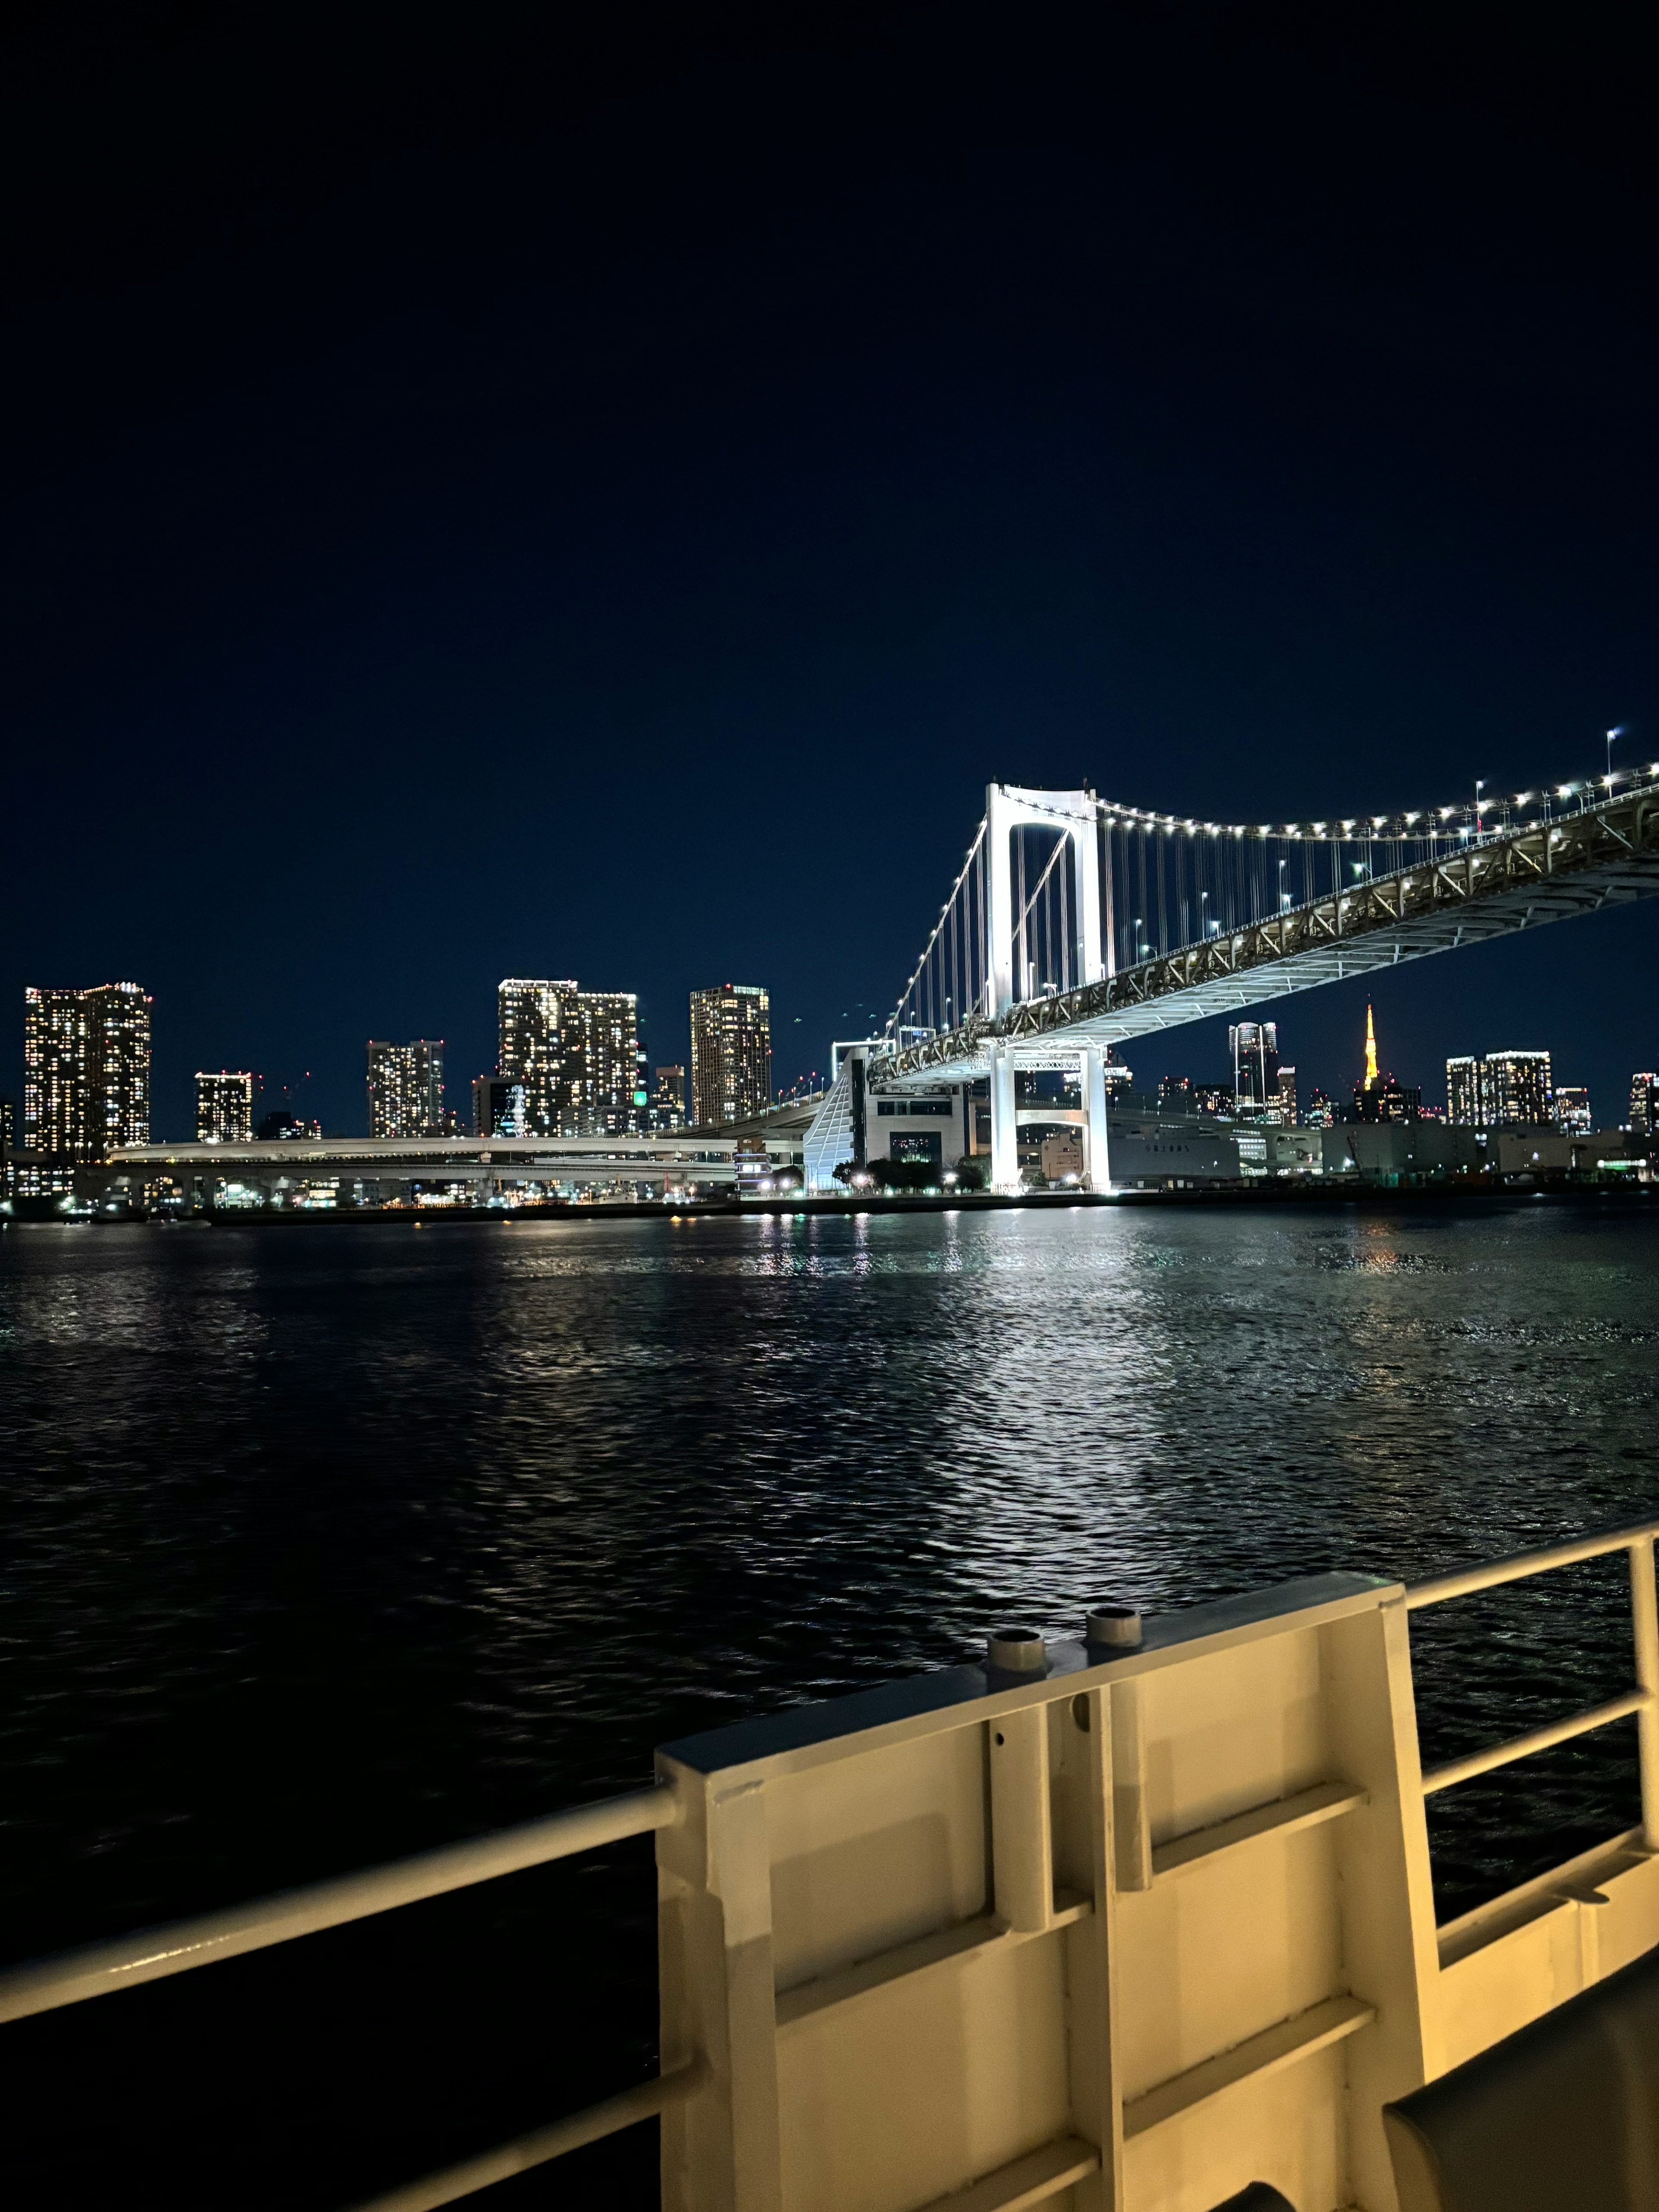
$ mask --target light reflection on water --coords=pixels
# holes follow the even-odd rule
[[[1540,1206],[1468,1215],[1063,1210],[827,1218],[314,1227],[216,1231],[15,1230],[0,1241],[0,1439],[3,1443],[3,1873],[11,1953],[76,1939],[522,1816],[639,1778],[653,1743],[696,1726],[954,1659],[1006,1612],[1073,1633],[1085,1598],[1109,1589],[1155,1611],[1335,1565],[1413,1577],[1659,1509],[1659,1224],[1643,1216]],[[1517,1682],[1558,1711],[1620,1668],[1618,1589],[1591,1576],[1574,1642],[1552,1657],[1536,1606],[1421,1629],[1425,1732],[1450,1744],[1510,1732]],[[1552,1818],[1608,1826],[1618,1784],[1567,1759]],[[1471,1817],[1447,1845],[1471,1880],[1502,1850],[1498,1828]]]

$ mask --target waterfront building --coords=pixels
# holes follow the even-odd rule
[[[198,1072],[196,1075],[196,1133],[198,1143],[243,1144],[252,1139],[254,1077],[251,1072]]]
[[[1637,1072],[1632,1078],[1629,1117],[1629,1127],[1633,1133],[1649,1135],[1659,1134],[1659,1074],[1653,1072]]]
[[[623,1133],[636,1127],[635,1096],[638,1048],[636,994],[576,991],[567,1010],[564,1026],[565,1052],[563,1074],[558,1094],[558,1130],[567,1135]]]
[[[1298,1106],[1296,1068],[1294,1065],[1281,1063],[1279,1069],[1275,1097],[1270,1100],[1267,1119],[1276,1126],[1295,1127],[1298,1120]]]
[[[1243,1023],[1229,1028],[1229,1048],[1233,1066],[1234,1110],[1241,1119],[1266,1121],[1277,1114],[1279,1061],[1275,1024]]]
[[[1553,1118],[1553,1091],[1550,1054],[1547,1051],[1515,1049],[1487,1054],[1484,1064],[1483,1086],[1488,1127],[1535,1127],[1547,1125]]]
[[[524,1085],[500,1076],[479,1076],[473,1080],[473,1132],[478,1137],[521,1138],[526,1135],[526,1097]]]
[[[443,1133],[443,1041],[419,1039],[405,1044],[371,1039],[367,1046],[367,1082],[368,1134],[374,1138],[405,1138]]]
[[[60,1163],[98,1163],[107,1159],[115,1146],[149,1142],[152,999],[136,983],[128,981],[85,988],[25,988],[25,1081],[23,1107],[23,1149]]]
[[[574,980],[554,981],[505,978],[498,986],[498,1070],[501,1076],[524,1087],[526,1134],[558,1134],[564,1095],[566,1049],[565,1032],[567,1008],[573,1008],[580,988]]]
[[[1554,1117],[1556,1125],[1565,1134],[1589,1134],[1593,1131],[1594,1124],[1589,1095],[1587,1089],[1580,1086],[1562,1086],[1556,1090],[1554,1095]]]
[[[690,993],[692,1119],[696,1127],[718,1127],[765,1112],[771,1101],[771,1048],[769,1029],[769,994],[762,986],[726,984]]]
[[[685,1125],[686,1071],[682,1064],[658,1066],[653,1072],[652,1103],[652,1127],[670,1132]]]
[[[1460,1055],[1446,1060],[1447,1120],[1454,1126],[1480,1128],[1486,1126],[1486,1107],[1482,1062],[1474,1055]]]
[[[1329,1128],[1337,1125],[1334,1104],[1322,1089],[1316,1087],[1310,1092],[1304,1126],[1311,1128]]]

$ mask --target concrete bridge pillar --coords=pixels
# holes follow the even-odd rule
[[[1081,1049],[1081,1091],[1087,1131],[1086,1172],[1090,1188],[1097,1192],[1109,1189],[1109,1162],[1108,1105],[1104,1076],[1105,1052],[1099,1047],[1088,1044]]]
[[[1012,1055],[1004,1047],[993,1045],[989,1083],[991,1120],[991,1184],[994,1190],[1013,1192],[1020,1188],[1018,1150],[1015,1067]]]

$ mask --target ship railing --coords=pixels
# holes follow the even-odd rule
[[[221,1961],[669,1826],[680,1814],[673,1788],[659,1784],[380,1866],[78,1950],[0,1974],[0,2023],[12,2021]],[[697,2087],[705,2069],[695,2061],[468,2160],[366,2202],[356,2212],[428,2212],[656,2115]]]
[[[1623,1551],[1628,1554],[1634,1684],[1621,1695],[1423,1772],[1420,1786],[1425,1798],[1634,1715],[1637,1718],[1641,1812],[1640,1826],[1599,1847],[1601,1853],[1630,1847],[1644,1853],[1659,1853],[1659,1596],[1656,1591],[1654,1547],[1659,1522],[1650,1522],[1514,1555],[1506,1559],[1441,1575],[1407,1588],[1407,1607],[1417,1610]],[[1516,1891],[1465,1917],[1457,1926],[1492,1919],[1522,1895]],[[1553,1879],[1547,1875],[1522,1887],[1528,1893]],[[1600,1854],[1583,1854],[1584,1865]],[[1572,1869],[1557,1869],[1556,1880]]]

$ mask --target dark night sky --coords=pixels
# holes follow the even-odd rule
[[[0,228],[5,289],[0,696],[5,750],[3,1089],[20,1087],[22,986],[134,976],[155,994],[156,1133],[185,1133],[196,1066],[253,1066],[342,1130],[361,1128],[365,1036],[444,1036],[453,1099],[493,1058],[494,983],[513,971],[640,991],[654,1058],[684,1055],[686,989],[726,978],[770,985],[780,1081],[891,1006],[995,778],[1097,787],[1133,803],[1247,820],[1371,812],[1597,769],[1607,726],[1626,725],[1625,758],[1656,758],[1654,83],[1638,13],[1487,9],[800,7],[756,29],[720,9],[122,4],[15,12],[0,43]],[[1384,1061],[1437,1098],[1447,1051],[1543,1043],[1616,1121],[1631,1067],[1659,1064],[1659,902],[1405,969],[1375,986]],[[1285,1056],[1330,1088],[1358,1072],[1364,986],[1321,992],[1278,1009]],[[1128,1054],[1139,1076],[1223,1072],[1215,1024]]]

